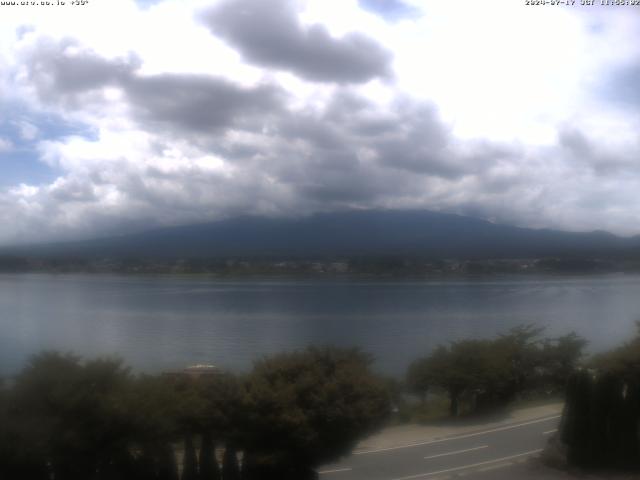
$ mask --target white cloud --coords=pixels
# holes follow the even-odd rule
[[[6,138],[0,137],[0,154],[3,153],[9,152],[9,151],[13,150],[14,146],[12,142],[8,139]]]
[[[218,37],[202,23],[202,13],[222,2],[201,0],[167,0],[141,10],[133,0],[95,0],[85,9],[4,8],[0,26],[0,89],[11,101],[27,103],[33,111],[84,124],[96,134],[92,140],[75,135],[52,138],[26,119],[13,121],[22,140],[37,141],[40,161],[61,172],[50,184],[13,186],[0,193],[0,219],[14,219],[0,235],[0,244],[27,238],[84,236],[159,224],[203,221],[241,213],[295,214],[352,207],[418,207],[477,214],[522,225],[586,229],[604,228],[623,233],[637,233],[640,205],[635,195],[640,179],[633,162],[639,153],[638,130],[640,104],[621,107],[600,95],[601,82],[613,70],[633,64],[640,48],[631,40],[640,23],[638,16],[576,9],[530,8],[512,0],[444,2],[438,1],[406,1],[424,14],[391,22],[359,8],[357,0],[336,3],[323,0],[277,0],[285,19],[292,8],[300,39],[318,27],[320,44],[332,46],[343,61],[361,45],[378,45],[392,56],[349,75],[300,55],[318,50],[310,39],[304,49],[276,42],[268,48],[235,34]],[[354,32],[371,42],[339,43]],[[0,138],[0,152],[12,144]]]
[[[30,141],[35,140],[39,134],[39,130],[37,126],[25,120],[20,120],[22,121],[14,122],[14,125],[18,127],[20,136],[23,140]]]

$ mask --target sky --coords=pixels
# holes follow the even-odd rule
[[[525,0],[337,0],[89,0],[84,6],[54,0],[48,5],[0,5],[0,244],[86,238],[133,232],[160,226],[206,222],[241,215],[290,216],[354,209],[424,209],[468,215],[518,226],[578,231],[605,230],[624,235],[640,234],[640,6],[540,5],[527,5]]]

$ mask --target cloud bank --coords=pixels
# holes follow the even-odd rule
[[[81,12],[52,14],[14,10],[0,20],[0,67],[0,105],[6,114],[0,121],[0,169],[14,173],[0,188],[0,243],[88,237],[141,230],[156,226],[208,221],[243,214],[279,216],[358,208],[421,208],[467,214],[516,225],[576,230],[605,229],[624,234],[640,233],[640,173],[638,169],[640,105],[634,89],[640,49],[629,41],[612,56],[606,46],[634,36],[640,16],[572,10],[528,10],[500,0],[490,8],[465,3],[465,12],[436,1],[418,3],[347,1],[331,5],[324,1],[254,0],[136,2],[129,0],[104,0]],[[548,39],[530,38],[544,24]],[[564,34],[564,50],[556,49]]]

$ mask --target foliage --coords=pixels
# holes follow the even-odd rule
[[[246,450],[254,462],[275,470],[286,464],[299,473],[309,468],[334,459],[349,452],[359,438],[375,429],[389,414],[389,397],[382,381],[370,372],[371,359],[360,351],[331,348],[310,348],[304,351],[278,355],[258,362],[247,380],[246,408],[247,424]]]
[[[638,322],[638,331],[636,336],[622,346],[596,356],[589,362],[589,368],[572,375],[567,390],[565,411],[562,420],[561,439],[567,446],[567,459],[570,464],[590,468],[607,468],[640,469],[640,432],[638,428],[640,421],[640,322]],[[564,342],[564,349],[570,351],[576,348],[574,339],[569,339]]]
[[[202,437],[199,460],[199,475],[201,480],[221,480],[220,469],[215,456],[215,443],[211,433],[205,433]]]
[[[566,404],[561,429],[561,439],[567,446],[567,459],[570,464],[582,467],[595,468],[609,468],[640,469],[640,433],[637,428],[640,421],[640,383],[636,380],[628,380],[619,372],[590,372],[585,370],[572,375],[567,392]]]
[[[487,340],[477,339],[456,341],[446,346],[441,345],[429,355],[412,363],[407,371],[406,380],[409,391],[424,397],[430,389],[442,389],[448,394],[450,401],[450,415],[455,416],[461,412],[461,402],[465,401],[469,410],[474,411],[504,404],[526,391],[543,389],[550,393],[562,390],[567,379],[581,357],[586,342],[574,333],[554,339],[540,339],[543,329],[529,325],[515,328],[495,339]]]
[[[538,371],[542,386],[552,392],[563,392],[567,384],[567,380],[575,371],[576,367],[583,356],[583,352],[588,342],[579,336],[574,331],[569,334],[552,339],[546,339],[542,342],[540,354],[539,371]]]
[[[15,427],[13,434],[21,449],[33,456],[28,462],[37,465],[47,465],[46,470],[52,470],[57,479],[107,478],[119,473],[124,474],[129,465],[130,456],[125,439],[129,437],[131,431],[123,398],[130,379],[128,370],[115,360],[95,360],[82,364],[77,357],[46,353],[33,358],[30,363],[16,379],[12,390],[8,412]]]
[[[286,479],[286,471],[298,480],[314,475],[312,467],[321,462],[347,452],[360,436],[370,431],[388,412],[389,396],[383,382],[369,371],[369,358],[357,350],[311,349],[303,352],[275,356],[257,363],[251,375],[245,380],[226,373],[196,379],[186,376],[134,376],[117,360],[103,359],[84,361],[74,356],[48,353],[34,357],[10,386],[0,386],[0,478],[35,480],[179,480],[176,449],[182,450],[182,480],[240,479],[239,450],[248,452],[248,466],[253,458],[258,479],[265,480],[270,477]],[[214,438],[226,445],[223,465],[217,464]]]
[[[223,479],[227,480],[240,480],[240,469],[238,463],[237,455],[237,451],[233,445],[230,444],[226,445],[224,453],[222,471]]]
[[[636,321],[636,335],[629,341],[621,346],[610,351],[595,356],[590,363],[591,367],[604,371],[614,373],[622,376],[626,379],[633,380],[640,379],[640,321]]]
[[[201,400],[199,426],[202,433],[213,433],[217,439],[233,442],[238,438],[243,416],[243,408],[244,388],[242,379],[234,375],[223,372],[219,374],[199,379],[194,385]]]

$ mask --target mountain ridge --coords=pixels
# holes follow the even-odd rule
[[[324,257],[380,255],[421,256],[435,258],[519,258],[561,256],[617,256],[640,251],[640,237],[620,237],[606,231],[570,232],[548,229],[533,229],[493,223],[479,218],[424,210],[352,210],[332,213],[320,213],[298,218],[275,218],[252,216],[235,217],[214,222],[152,229],[139,233],[99,238],[91,240],[12,247],[0,250],[2,254],[49,256],[74,256],[88,258],[109,257],[166,258],[273,257]]]

